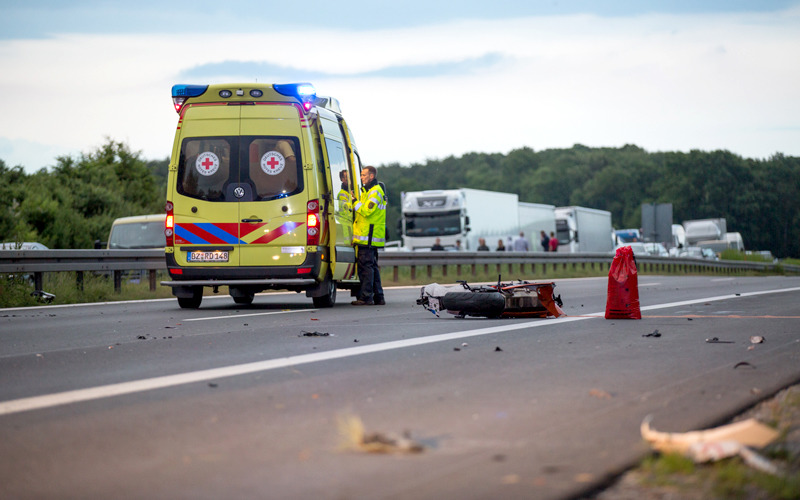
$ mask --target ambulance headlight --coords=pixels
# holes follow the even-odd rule
[[[263,91],[259,89],[251,89],[249,93],[251,97],[258,98],[262,97],[263,95]]]
[[[229,90],[223,90],[219,91],[219,96],[222,98],[229,98],[232,96],[232,92]]]

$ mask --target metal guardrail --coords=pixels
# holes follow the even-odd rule
[[[513,273],[514,266],[522,273],[530,266],[530,272],[564,269],[579,269],[608,270],[613,259],[613,254],[599,253],[567,254],[563,253],[525,252],[422,252],[385,251],[380,254],[381,267],[385,269],[384,274],[388,279],[390,267],[393,281],[399,281],[399,268],[410,268],[411,278],[416,279],[417,271],[423,269],[429,278],[434,268],[441,268],[446,277],[449,266],[455,266],[457,275],[464,273],[475,274],[480,265],[485,272]],[[156,271],[166,269],[164,250],[0,250],[0,274],[33,274],[36,291],[42,289],[43,272],[77,272],[78,287],[82,286],[84,272],[113,273],[115,290],[119,290],[123,271],[145,270],[149,271],[151,291],[156,289]],[[780,266],[784,273],[800,274],[800,266],[744,261],[717,261],[702,259],[647,256],[637,256],[636,261],[640,271],[647,272],[693,273],[708,272],[723,274],[752,271],[761,272],[776,272]]]
[[[530,266],[530,272],[554,270],[581,269],[608,270],[613,260],[613,253],[583,253],[577,254],[534,252],[391,252],[383,252],[380,257],[381,267],[393,267],[393,279],[397,282],[397,275],[399,267],[410,267],[412,280],[416,278],[416,269],[422,267],[429,278],[432,274],[432,268],[441,267],[447,276],[447,266],[456,266],[456,275],[461,275],[466,266],[468,273],[475,274],[480,265],[487,273],[493,265],[495,271],[512,273],[515,265],[522,273]],[[723,274],[752,271],[761,272],[777,272],[779,264],[744,261],[718,261],[705,259],[647,256],[636,256],[638,270],[645,272],[695,273],[708,272]],[[784,272],[800,274],[800,266],[790,265],[780,265]]]
[[[0,274],[33,274],[34,290],[42,290],[44,272],[76,272],[76,285],[83,290],[83,272],[111,273],[114,279],[114,287],[117,292],[121,289],[122,276],[125,271],[147,270],[149,275],[150,291],[156,290],[156,271],[167,268],[163,250],[0,250]]]

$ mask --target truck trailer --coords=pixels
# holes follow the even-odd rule
[[[465,188],[406,192],[401,193],[401,211],[400,232],[403,239],[403,250],[421,250],[430,249],[438,239],[446,250],[455,250],[459,240],[464,251],[477,251],[479,239],[484,238],[492,251],[496,249],[498,240],[517,237],[523,231],[531,251],[540,250],[538,236],[540,231],[552,232],[555,227],[554,206],[520,202],[517,194]]]
[[[615,237],[611,222],[611,213],[607,211],[577,206],[555,207],[556,236],[559,242],[557,251],[563,253],[582,253],[591,252],[596,253],[613,251]]]

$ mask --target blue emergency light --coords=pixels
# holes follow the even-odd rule
[[[294,83],[290,84],[274,84],[273,87],[275,91],[283,95],[293,97],[305,102],[312,101],[316,98],[316,91],[312,84],[308,83]]]

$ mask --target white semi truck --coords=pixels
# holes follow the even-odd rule
[[[555,207],[556,236],[559,242],[558,252],[569,253],[602,253],[614,251],[614,234],[611,221],[611,212],[578,206]]]
[[[401,193],[401,211],[400,229],[404,250],[419,250],[430,249],[438,238],[442,246],[449,250],[456,249],[456,241],[460,239],[462,250],[477,251],[479,238],[484,238],[491,250],[495,250],[500,239],[506,242],[508,237],[516,238],[522,230],[528,242],[530,251],[540,251],[539,238],[540,231],[555,231],[554,206],[520,202],[517,194],[488,191],[466,188],[447,190],[431,190]]]

